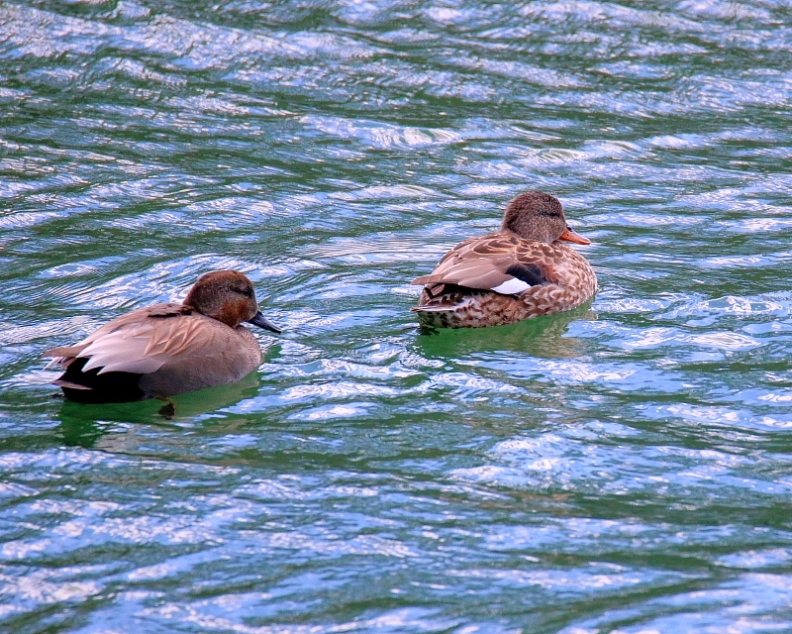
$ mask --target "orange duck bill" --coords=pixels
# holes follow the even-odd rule
[[[559,238],[559,240],[567,241],[583,245],[587,245],[592,244],[590,240],[572,230],[571,228],[567,227],[565,231]]]

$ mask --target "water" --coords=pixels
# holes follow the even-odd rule
[[[783,2],[411,2],[106,2],[13,2],[0,5],[0,391],[0,629],[11,632],[144,633],[493,632],[792,632],[792,589],[790,293],[792,10]],[[179,397],[173,420],[158,415],[159,402],[85,407],[57,400],[41,352],[77,340],[116,315],[157,301],[181,299],[200,273],[234,267],[253,278],[266,313],[285,333],[260,337],[267,356],[258,373],[237,385]],[[594,242],[581,250],[597,269],[602,289],[592,304],[573,312],[500,328],[421,335],[409,310],[420,290],[409,285],[460,239],[494,229],[510,197],[533,187],[558,195],[574,228]]]

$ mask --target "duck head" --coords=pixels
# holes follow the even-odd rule
[[[223,270],[205,274],[194,284],[183,304],[191,306],[199,313],[218,320],[236,329],[244,321],[276,333],[281,333],[280,329],[270,322],[259,310],[252,283],[244,274],[233,270]]]
[[[548,244],[561,240],[586,245],[592,242],[575,232],[568,226],[561,203],[558,199],[551,195],[540,191],[530,191],[517,196],[507,206],[502,225],[502,229],[511,231],[523,238]]]

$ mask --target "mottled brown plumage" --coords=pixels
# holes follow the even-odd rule
[[[135,310],[110,322],[76,345],[49,350],[45,355],[55,357],[50,365],[61,366],[65,371],[54,383],[61,386],[67,398],[82,402],[120,402],[167,396],[237,381],[255,369],[261,362],[260,346],[252,332],[239,324],[247,322],[275,332],[281,332],[259,312],[252,284],[246,276],[236,271],[217,271],[202,276],[191,290],[183,304],[163,303]]]
[[[506,324],[537,316],[569,310],[582,304],[594,295],[597,289],[596,276],[588,261],[561,241],[590,244],[589,240],[573,232],[567,225],[561,204],[555,197],[538,190],[519,195],[507,206],[501,231],[466,240],[453,248],[441,261],[431,274],[417,278],[411,283],[426,285],[417,306],[413,307],[423,324],[439,327],[480,327]]]

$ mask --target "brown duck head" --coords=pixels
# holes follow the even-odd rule
[[[204,274],[195,284],[184,301],[185,305],[193,306],[195,311],[224,323],[233,328],[237,328],[243,322],[247,322],[279,334],[281,330],[264,317],[259,310],[252,283],[244,274],[233,270],[224,270]]]
[[[586,245],[592,242],[573,231],[567,224],[562,206],[559,200],[552,195],[539,191],[530,191],[517,196],[507,206],[502,225],[502,229],[514,232],[522,238],[548,244],[561,240]]]

